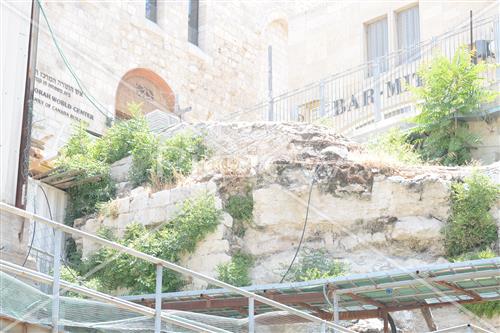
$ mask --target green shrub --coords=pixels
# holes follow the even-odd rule
[[[69,201],[66,214],[65,222],[71,226],[75,218],[94,213],[98,208],[99,203],[107,201],[114,197],[115,191],[115,187],[109,175],[109,165],[102,161],[95,159],[95,144],[86,130],[84,126],[80,124],[76,129],[75,133],[69,140],[67,144],[63,147],[55,164],[61,171],[81,171],[75,178],[76,185],[68,189]]]
[[[470,252],[484,250],[490,248],[498,238],[497,226],[490,212],[500,193],[500,187],[492,182],[488,177],[475,171],[470,177],[467,177],[463,183],[459,182],[452,185],[451,204],[451,214],[448,222],[444,230],[445,241],[444,242],[446,253],[448,257],[455,257]]]
[[[134,116],[130,119],[116,122],[102,137],[93,140],[82,124],[77,127],[75,133],[61,150],[55,165],[65,171],[71,171],[80,170],[81,172],[76,179],[76,185],[67,190],[70,198],[65,221],[71,225],[76,218],[94,213],[106,202],[115,197],[115,185],[111,180],[109,172],[111,164],[131,154],[133,162],[130,172],[130,179],[134,185],[149,183],[158,187],[164,184],[174,183],[178,176],[183,176],[191,173],[193,161],[198,161],[207,156],[209,152],[201,136],[184,133],[178,134],[172,138],[162,141],[150,131],[145,117],[140,114],[140,104],[129,104],[130,111]]]
[[[88,288],[95,290],[102,291],[103,288],[99,280],[95,278],[84,280],[79,274],[77,270],[71,268],[66,266],[62,266],[60,270],[60,278],[65,281]],[[67,292],[66,294],[67,296],[83,298],[83,295],[73,292]]]
[[[500,301],[490,301],[481,303],[473,304],[465,304],[464,307],[478,316],[482,317],[491,318],[500,315]],[[487,249],[482,251],[476,252],[470,252],[462,255],[454,259],[455,262],[470,260],[479,259],[487,259],[496,257],[496,254],[491,249]]]
[[[219,222],[220,211],[216,209],[214,197],[209,195],[203,195],[195,199],[187,200],[183,203],[179,214],[169,222],[164,224],[157,230],[150,230],[138,223],[128,225],[123,238],[116,240],[120,243],[156,257],[173,262],[178,262],[183,254],[194,252],[198,242],[202,240],[206,235],[215,230]],[[97,270],[94,275],[106,290],[114,291],[120,288],[125,288],[134,293],[155,292],[155,273],[156,269],[153,264],[126,254],[119,254],[115,249],[102,248],[90,257],[84,260],[80,266],[82,275],[92,271],[95,267],[102,265],[101,269]],[[164,270],[163,283],[163,291],[175,291],[183,286],[184,281],[180,275],[170,270]],[[109,235],[109,231],[103,230],[102,235],[107,234],[106,239],[115,236]]]
[[[385,156],[396,161],[413,165],[422,163],[420,156],[415,150],[414,146],[408,142],[408,136],[399,129],[397,128],[392,128],[386,133],[379,136],[374,140],[368,144],[368,150],[378,156]]]
[[[230,214],[233,219],[233,233],[239,237],[243,237],[245,233],[247,225],[252,221],[253,213],[253,208],[254,204],[252,192],[249,188],[246,194],[242,195],[233,195],[229,197],[225,206],[225,210]]]
[[[119,120],[111,127],[107,131],[100,139],[96,141],[94,149],[95,153],[94,158],[101,161],[111,164],[127,156],[132,154],[133,150],[137,149],[146,144],[156,136],[150,131],[147,121],[140,111],[141,105],[139,104],[128,104],[129,110],[132,113],[133,117],[127,120]]]
[[[435,57],[430,64],[423,65],[418,74],[424,84],[422,86],[411,89],[419,102],[421,113],[413,119],[418,126],[413,130],[415,141],[419,146],[422,157],[426,160],[436,161],[445,165],[463,165],[471,160],[470,150],[473,145],[479,142],[480,138],[469,131],[466,122],[457,117],[479,114],[481,104],[492,100],[496,94],[483,88],[483,79],[481,75],[486,69],[485,63],[475,65],[472,61],[473,54],[463,46],[455,54],[452,60],[442,56]]]
[[[334,277],[344,275],[347,273],[349,268],[347,264],[329,257],[327,252],[321,249],[315,250],[304,248],[297,262],[293,265],[288,274],[286,280],[292,282],[306,281]]]
[[[253,265],[254,261],[252,256],[248,254],[241,252],[236,252],[232,257],[230,262],[223,264],[217,266],[218,279],[224,282],[237,286],[246,286],[251,285],[251,279],[249,275],[249,271]]]

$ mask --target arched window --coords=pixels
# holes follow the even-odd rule
[[[157,74],[150,70],[142,68],[137,68],[126,73],[120,81],[117,89],[115,106],[117,118],[129,118],[130,114],[127,108],[127,104],[132,102],[137,103],[142,103],[142,111],[146,114],[153,111],[158,110],[169,113],[173,113],[175,106],[175,96],[169,85]]]

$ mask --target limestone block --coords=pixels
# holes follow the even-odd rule
[[[98,219],[87,219],[84,224],[82,224],[80,229],[83,231],[93,234],[96,234],[102,224],[101,223]]]
[[[114,203],[115,203],[119,214],[128,213],[130,210],[130,198],[128,197],[124,197],[126,198],[116,199]]]
[[[159,223],[164,222],[167,220],[167,212],[165,208],[166,207],[160,207],[158,208],[149,208],[145,210],[136,212],[135,215],[135,220],[142,224],[146,225],[155,224]]]
[[[170,199],[171,201],[170,195],[171,191],[169,190],[162,190],[164,191],[159,191],[152,194],[149,200],[148,205],[150,207],[157,207],[166,206],[170,204]]]
[[[147,192],[143,192],[134,196],[132,196],[130,203],[130,210],[131,212],[144,210],[148,207],[149,195]]]
[[[118,183],[121,182],[125,182],[129,180],[129,171],[132,165],[132,156],[128,156],[124,158],[113,163],[110,167],[110,173],[111,179]]]
[[[229,213],[223,212],[221,216],[221,224],[227,227],[228,228],[232,228],[233,224],[233,219]]]
[[[390,237],[394,240],[404,241],[417,238],[421,240],[440,240],[442,236],[441,234],[441,230],[444,225],[444,223],[434,218],[431,218],[419,216],[409,216],[405,217],[402,217],[395,223]]]

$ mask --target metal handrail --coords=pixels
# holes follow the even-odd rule
[[[64,290],[72,291],[104,302],[136,313],[150,317],[155,317],[155,310],[145,306],[100,292],[81,286],[76,285],[66,281],[60,280],[60,285],[66,289]],[[2,271],[26,278],[38,282],[47,284],[51,284],[55,281],[51,276],[38,272],[32,270],[0,259],[0,271]],[[191,321],[174,315],[162,313],[160,318],[165,322],[200,332],[215,333],[231,333],[231,332],[205,324],[201,327],[199,323],[194,323]]]
[[[332,322],[326,321],[308,313],[304,312],[257,294],[248,291],[203,274],[183,267],[173,263],[147,254],[89,233],[83,231],[51,220],[42,216],[28,212],[4,203],[0,202],[0,211],[4,211],[27,219],[31,222],[36,221],[42,223],[62,232],[92,240],[97,243],[117,250],[135,257],[191,277],[199,279],[254,300],[280,310],[284,311],[325,327],[332,328],[341,332],[353,332],[353,331]]]

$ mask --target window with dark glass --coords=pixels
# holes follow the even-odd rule
[[[189,3],[188,29],[188,41],[194,45],[198,45],[199,29],[199,0],[190,0]]]
[[[146,18],[153,22],[157,23],[157,1],[155,0],[146,0],[146,4],[145,11]]]

